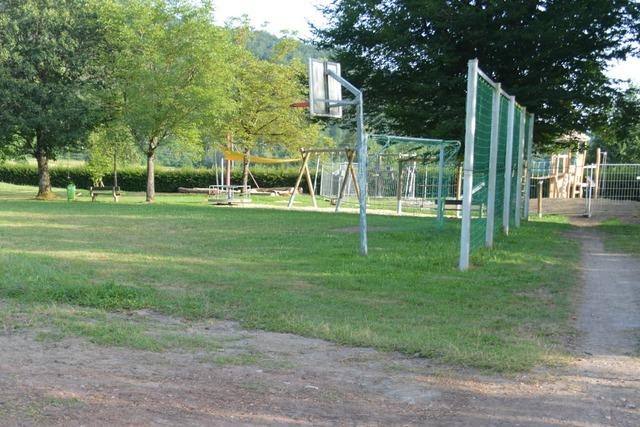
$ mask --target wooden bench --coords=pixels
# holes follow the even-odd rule
[[[95,201],[99,194],[108,194],[113,196],[115,202],[118,202],[121,191],[119,186],[99,187],[95,187],[91,186],[90,189],[90,194],[92,201]]]

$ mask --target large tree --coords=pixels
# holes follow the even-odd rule
[[[248,160],[250,152],[258,145],[292,152],[304,146],[308,147],[317,143],[320,136],[320,125],[311,122],[306,109],[292,108],[291,104],[308,98],[308,91],[306,83],[306,69],[300,60],[291,55],[299,48],[300,43],[290,38],[283,38],[274,46],[270,55],[265,59],[259,59],[247,50],[238,47],[234,61],[237,67],[237,83],[234,93],[237,110],[227,118],[225,128],[234,144],[245,153],[243,173],[243,185],[247,187],[248,175]],[[245,27],[235,30],[237,45],[243,45],[251,29]]]
[[[618,96],[615,99],[607,113],[607,118],[605,122],[593,130],[592,148],[599,147],[608,153],[608,161],[614,163],[640,163],[640,88],[631,86]]]
[[[185,137],[189,142],[198,141],[203,130],[214,125],[233,104],[230,98],[233,76],[231,69],[229,36],[223,29],[215,27],[212,23],[212,10],[210,5],[196,6],[190,1],[138,0],[114,0],[103,5],[102,15],[108,29],[109,40],[116,48],[111,59],[112,73],[116,90],[120,95],[120,102],[116,109],[119,113],[118,119],[128,126],[147,158],[147,178],[146,201],[153,202],[155,194],[154,170],[156,149],[169,140],[178,141]]]
[[[386,119],[385,124],[398,133],[451,138],[463,137],[467,60],[478,57],[481,67],[537,116],[536,130],[538,142],[550,143],[560,134],[570,130],[585,130],[600,121],[603,107],[609,104],[613,91],[604,73],[608,60],[623,58],[633,51],[632,38],[637,37],[640,5],[634,0],[478,0],[472,1],[412,0],[335,0],[324,11],[329,20],[329,27],[316,31],[319,47],[333,49],[350,79],[365,90],[366,110]]]
[[[0,144],[4,147],[10,147],[13,154],[31,154],[37,159],[39,182],[38,197],[47,198],[51,196],[51,189],[48,162],[62,151],[79,144],[100,118],[100,104],[97,92],[102,88],[103,72],[97,59],[104,46],[103,32],[94,12],[87,2],[82,0],[0,0]]]

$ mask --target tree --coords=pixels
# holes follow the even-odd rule
[[[572,130],[584,131],[602,119],[601,110],[609,103],[614,91],[604,74],[607,60],[623,58],[634,49],[630,39],[637,37],[640,5],[632,0],[516,0],[508,1],[486,0],[465,1],[351,0],[336,0],[324,10],[330,24],[326,30],[315,29],[318,47],[334,49],[349,79],[364,89],[367,112],[387,118],[385,124],[397,133],[463,139],[465,82],[468,59],[478,58],[482,68],[537,116],[536,141],[550,144],[560,135]]]
[[[599,147],[608,153],[608,158],[610,162],[617,163],[640,163],[640,88],[631,86],[623,93],[617,96],[608,112],[606,122],[594,130],[593,135],[594,147]]]
[[[33,155],[37,160],[39,185],[38,198],[48,198],[52,196],[48,162],[66,149],[79,145],[89,131],[101,120],[99,92],[103,86],[103,72],[97,59],[104,46],[103,32],[95,13],[85,0],[5,0],[0,3],[0,140],[5,152],[8,147],[16,154],[25,153]]]
[[[103,177],[109,173],[113,172],[115,167],[124,163],[129,163],[139,159],[139,153],[132,136],[128,128],[116,122],[112,122],[107,125],[104,125],[97,128],[89,135],[87,143],[88,155],[87,167],[90,173],[94,186],[101,186]]]
[[[235,56],[238,73],[236,90],[234,97],[237,103],[237,110],[228,118],[226,128],[234,142],[245,154],[243,165],[243,185],[246,189],[248,179],[249,153],[258,145],[284,148],[291,151],[316,143],[320,136],[320,126],[310,121],[306,109],[291,108],[291,104],[308,98],[305,82],[305,68],[299,60],[291,58],[291,53],[299,47],[299,42],[284,37],[273,49],[273,53],[269,60],[262,60],[257,58],[247,50],[239,49]],[[240,45],[248,29],[236,31]]]
[[[226,32],[212,25],[211,5],[195,6],[189,1],[135,0],[117,0],[103,5],[103,18],[108,28],[109,40],[117,47],[110,61],[116,88],[120,95],[119,118],[128,126],[147,158],[147,177],[146,200],[151,203],[155,197],[154,164],[156,149],[170,139],[178,141],[185,137],[189,143],[199,139],[204,128],[214,126],[223,114],[231,108],[230,90],[233,82],[229,54],[231,50]]]

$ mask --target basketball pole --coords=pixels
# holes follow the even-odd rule
[[[360,189],[359,196],[359,224],[360,246],[360,255],[365,256],[368,254],[366,206],[367,198],[367,157],[368,153],[367,142],[364,130],[363,96],[361,91],[339,75],[331,70],[326,70],[326,73],[337,81],[354,96],[354,101],[341,102],[335,104],[355,104],[356,108],[356,133],[357,143],[356,147],[358,162],[358,185]]]

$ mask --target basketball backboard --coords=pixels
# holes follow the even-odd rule
[[[309,58],[309,79],[310,113],[312,116],[316,116],[338,118],[342,117],[342,106],[330,106],[331,101],[335,102],[342,101],[342,85],[327,73],[328,69],[337,75],[341,75],[341,69],[339,63],[323,61]]]

